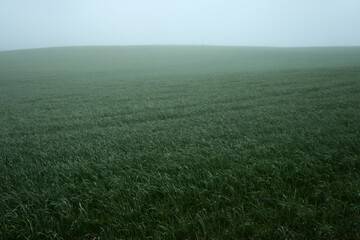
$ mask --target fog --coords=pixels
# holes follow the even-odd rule
[[[226,45],[253,46],[278,46],[282,47],[297,46],[349,46],[360,45],[360,0],[249,0],[245,1],[237,0],[119,0],[64,0],[60,1],[44,0],[0,0],[0,50],[4,50],[61,46],[96,45]]]

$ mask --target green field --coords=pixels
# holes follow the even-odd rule
[[[131,46],[125,47],[75,47],[38,49],[0,52],[0,239],[130,239],[360,239],[360,47],[334,48],[276,48],[185,46]]]

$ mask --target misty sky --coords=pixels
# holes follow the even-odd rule
[[[252,46],[349,46],[360,45],[360,0],[225,0],[72,0],[0,0],[0,50],[62,46],[93,45],[152,45],[156,44],[177,45],[229,45]]]

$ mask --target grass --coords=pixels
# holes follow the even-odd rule
[[[135,47],[85,47],[40,49],[0,52],[0,239],[279,239],[360,239],[360,47],[338,48],[255,48],[225,47],[139,46]]]

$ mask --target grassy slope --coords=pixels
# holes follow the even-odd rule
[[[246,238],[360,238],[360,48],[251,48],[229,47],[145,47],[92,47],[58,48],[0,52],[0,238],[62,238],[66,239],[95,237],[135,239],[148,237],[172,239],[217,238],[225,239]]]

